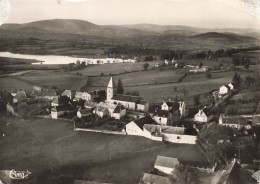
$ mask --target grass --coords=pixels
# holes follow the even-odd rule
[[[50,71],[34,71],[20,76],[20,78],[26,81],[32,82],[42,86],[46,86],[45,85],[52,87],[50,86],[55,86],[62,90],[69,89],[74,89],[76,90],[80,88],[85,85],[87,81],[87,77],[85,76],[78,76],[67,73]]]
[[[156,142],[142,137],[104,134],[83,132],[74,132],[72,123],[67,121],[44,119],[24,120],[16,118],[5,117],[1,117],[0,132],[4,132],[7,136],[0,138],[0,164],[0,169],[6,169],[29,170],[33,173],[31,177],[39,177],[37,183],[48,183],[47,180],[54,175],[69,175],[78,179],[93,180],[103,182],[107,182],[131,184],[137,183],[143,172],[149,172],[152,168],[157,155],[169,156],[181,159],[198,160],[205,161],[205,159],[199,152],[194,145],[179,145],[161,142]],[[52,166],[54,167],[55,173],[50,173]],[[109,150],[111,151],[111,159],[110,161]],[[40,177],[43,173],[45,174],[44,177]]]
[[[13,89],[20,89],[31,90],[33,86],[33,84],[22,81],[16,78],[10,77],[3,77],[5,78],[0,78],[0,89],[12,90]]]
[[[143,66],[145,62],[139,62],[135,63],[122,63],[108,64],[87,66],[86,68],[85,68],[81,70],[71,72],[74,73],[80,72],[84,75],[99,75],[102,73],[105,75],[121,73],[123,73],[126,71],[136,71],[145,69],[143,67]],[[150,67],[154,67],[154,65],[158,62],[154,61],[152,62],[148,62],[150,66]]]
[[[124,86],[144,85],[145,84],[156,84],[157,80],[157,83],[161,83],[178,82],[179,78],[184,75],[184,73],[179,71],[173,70],[166,70],[162,71],[158,70],[150,70],[148,71],[135,72],[131,73],[123,74],[117,76],[113,76],[114,81],[117,83],[118,79],[121,79]],[[89,78],[91,86],[107,86],[108,83],[110,79],[110,76],[105,76],[101,77],[91,77]]]

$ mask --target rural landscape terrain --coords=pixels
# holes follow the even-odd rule
[[[216,29],[174,25],[138,24],[112,25],[100,25],[83,20],[69,19],[52,19],[23,23],[8,23],[0,25],[0,183],[39,184],[92,184],[97,183],[132,184],[147,184],[151,183],[162,184],[240,184],[253,183],[260,166],[260,30],[252,28],[222,28]],[[13,178],[9,178],[9,172],[21,172],[30,175],[26,177],[17,175]],[[156,168],[160,156],[169,161],[162,162],[164,169]]]

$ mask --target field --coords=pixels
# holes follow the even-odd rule
[[[49,71],[36,71],[28,73],[27,73],[19,77],[21,79],[30,83],[41,86],[51,86],[49,87],[55,86],[62,90],[69,89],[74,89],[76,90],[85,85],[87,81],[87,77],[85,76],[79,76],[61,72]]]
[[[205,73],[197,74],[192,74],[185,77],[180,83],[176,83],[181,75],[175,70],[168,70],[164,71],[154,70],[153,71],[134,73],[121,75],[113,77],[116,82],[119,77],[122,80],[124,87],[125,92],[129,92],[138,91],[141,97],[145,98],[151,103],[158,103],[164,100],[173,99],[177,95],[179,99],[184,99],[187,104],[192,104],[194,95],[207,93],[212,90],[217,89],[222,85],[231,82],[235,72],[233,71],[226,72],[212,73],[212,77],[210,79],[206,77]],[[99,86],[98,88],[105,89],[109,81],[109,77],[93,77],[95,78],[90,78],[91,84]],[[97,87],[85,86],[85,89],[90,90],[96,89]],[[241,76],[249,75],[249,73],[245,72],[240,72]],[[153,83],[150,85],[142,85],[148,83]],[[186,96],[184,96],[184,88],[186,91]],[[159,83],[167,82],[164,84],[160,84]],[[157,80],[158,84],[154,84]],[[141,86],[132,86],[134,85],[139,85]],[[174,90],[175,87],[178,90]]]
[[[143,172],[149,172],[152,168],[157,155],[169,156],[181,159],[199,160],[204,161],[205,158],[201,155],[194,145],[179,145],[161,142],[152,141],[148,139],[134,136],[112,135],[95,133],[79,132],[74,132],[72,123],[67,121],[44,119],[25,120],[12,117],[1,117],[0,132],[7,136],[0,138],[0,169],[5,169],[30,170],[32,173],[32,180],[36,183],[53,183],[50,178],[62,175],[68,175],[78,179],[93,180],[103,182],[123,183],[128,184],[138,183],[138,181]],[[54,172],[50,172],[53,168]]]
[[[72,73],[76,73],[78,72],[84,75],[99,75],[102,73],[105,75],[114,74],[123,73],[127,71],[137,71],[145,69],[143,67],[143,66],[145,62],[139,62],[135,63],[119,63],[111,64],[95,65],[91,65],[81,70],[70,72]],[[149,64],[149,68],[154,68],[154,65],[159,62],[154,61],[152,62],[148,62]]]

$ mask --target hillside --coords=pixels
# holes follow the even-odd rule
[[[0,51],[10,51],[10,47],[17,49],[17,52],[27,53],[32,52],[31,48],[39,49],[44,43],[48,42],[49,46],[45,49],[54,48],[71,48],[72,44],[78,48],[76,49],[83,49],[91,47],[100,48],[129,45],[139,47],[169,49],[183,49],[187,50],[202,49],[211,49],[213,50],[225,47],[227,48],[234,47],[242,47],[255,46],[259,41],[260,34],[257,30],[247,29],[220,29],[214,30],[202,28],[197,28],[186,26],[164,25],[143,24],[127,25],[97,25],[87,21],[79,20],[72,20],[54,19],[52,20],[45,20],[22,24],[5,24],[0,27]],[[42,41],[32,41],[32,39],[39,39]]]

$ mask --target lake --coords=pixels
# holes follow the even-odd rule
[[[20,54],[16,54],[8,52],[0,52],[0,57],[16,58],[25,59],[33,59],[41,61],[43,61],[42,65],[43,64],[64,64],[75,63],[77,60],[82,61],[89,58],[79,58],[67,56],[63,56],[49,55],[32,55]],[[32,63],[35,64],[41,64],[41,62],[37,63]]]

